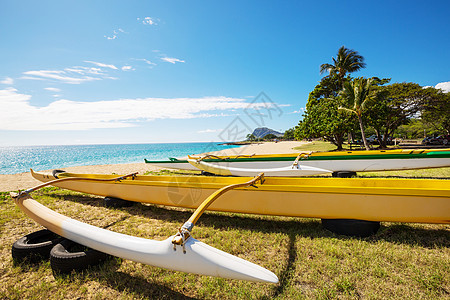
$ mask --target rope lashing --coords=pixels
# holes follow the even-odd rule
[[[174,250],[176,250],[176,245],[180,245],[183,246],[183,251],[185,252],[184,246],[185,242],[191,235],[190,233],[193,228],[200,217],[210,205],[222,195],[230,190],[238,188],[251,186],[256,187],[255,185],[259,180],[263,185],[264,181],[264,173],[261,173],[249,181],[242,183],[234,184],[226,186],[218,190],[211,195],[205,200],[204,200],[187,221],[180,227],[179,231],[172,241],[174,245]]]
[[[303,158],[308,158],[309,156],[312,152],[311,150],[310,152],[306,153],[303,152],[298,155],[294,161],[292,166],[293,168],[298,165],[299,160]]]

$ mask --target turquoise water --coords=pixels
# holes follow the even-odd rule
[[[127,163],[144,162],[144,158],[155,160],[166,159],[169,157],[181,157],[191,154],[195,154],[237,147],[229,145],[220,145],[217,143],[163,143],[159,144],[128,144],[106,145],[81,145],[59,146],[36,146],[14,147],[0,147],[0,174],[12,174],[28,172],[31,167],[35,170],[44,170],[61,168],[73,166],[108,164]]]

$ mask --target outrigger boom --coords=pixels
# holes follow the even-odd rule
[[[195,239],[191,235],[191,230],[201,215],[213,201],[229,190],[240,187],[252,186],[258,181],[263,182],[263,173],[249,181],[224,187],[209,196],[196,210],[188,221],[180,228],[178,233],[163,241],[159,241],[141,238],[114,232],[87,224],[67,217],[52,210],[32,199],[30,193],[42,187],[64,181],[76,180],[113,181],[119,181],[128,177],[134,177],[136,173],[110,179],[74,178],[69,177],[51,181],[19,193],[10,193],[12,197],[21,210],[38,223],[59,235],[91,248],[119,257],[142,263],[173,270],[232,279],[274,283],[278,282],[277,276],[269,270],[240,258],[212,247]],[[180,245],[184,251],[176,251]]]

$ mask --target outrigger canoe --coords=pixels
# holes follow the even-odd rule
[[[450,180],[434,179],[416,179],[316,178],[266,177],[263,184],[235,189],[227,193],[210,205],[209,210],[240,213],[331,219],[355,219],[373,221],[436,223],[450,223]],[[101,182],[85,180],[81,178],[100,179],[110,179],[117,175],[79,174],[65,172],[56,175],[60,178],[79,178],[80,180],[67,181],[53,184],[56,186],[67,189],[107,197],[114,197],[137,202],[196,209],[204,200],[223,187],[249,180],[249,178],[235,177],[175,176],[136,176],[119,181]],[[53,175],[31,171],[33,177],[43,182],[47,182],[56,179]]]
[[[114,182],[119,182],[131,176],[135,178],[133,174],[112,178],[91,178],[69,177],[54,180],[18,193],[11,193],[11,197],[19,208],[32,219],[53,232],[78,243],[106,253],[126,259],[168,269],[205,275],[234,279],[273,283],[278,283],[278,277],[270,271],[260,266],[207,245],[193,238],[191,232],[196,222],[209,205],[224,193],[232,189],[253,184],[262,180],[263,174],[248,181],[221,189],[209,197],[199,206],[188,220],[178,229],[178,233],[162,241],[141,238],[123,234],[96,227],[70,218],[49,209],[32,198],[31,193],[45,186],[56,183],[80,181],[101,183]]]
[[[300,170],[308,168],[315,168],[316,173],[338,172],[384,171],[429,168],[450,167],[450,149],[424,149],[406,150],[398,149],[394,150],[345,151],[339,152],[315,152],[295,154],[241,155],[234,156],[194,155],[190,156],[186,159],[180,159],[172,158],[168,161],[154,161],[144,160],[148,163],[161,167],[191,170],[197,168],[209,172],[224,175],[247,176],[253,176],[260,172],[264,172],[268,176],[267,172],[272,172],[270,176],[309,176],[311,172]],[[190,165],[189,160],[196,160],[197,164]]]

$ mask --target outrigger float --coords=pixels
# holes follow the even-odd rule
[[[450,149],[424,149],[406,150],[398,149],[393,150],[346,151],[338,152],[312,152],[296,154],[243,155],[232,156],[198,155],[193,155],[183,159],[171,158],[167,161],[153,161],[145,160],[145,162],[159,167],[192,170],[199,169],[211,173],[222,175],[247,176],[254,176],[262,171],[268,176],[308,176],[316,174],[344,172],[381,171],[446,167],[450,167]]]

